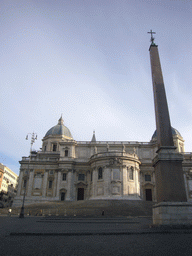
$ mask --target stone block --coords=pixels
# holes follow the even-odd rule
[[[158,225],[166,225],[191,224],[192,222],[192,204],[191,204],[184,202],[168,202],[164,203],[160,203],[154,206],[153,211],[153,224]]]

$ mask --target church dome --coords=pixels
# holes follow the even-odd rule
[[[61,135],[67,137],[69,139],[73,139],[73,138],[70,131],[64,124],[64,122],[62,116],[61,117],[58,121],[58,124],[54,126],[50,129],[49,129],[45,135],[45,137],[51,135]]]
[[[172,127],[171,128],[173,137],[175,135],[181,136],[179,137],[182,137],[179,131]],[[151,141],[158,139],[157,138],[157,132],[156,129],[151,139]]]

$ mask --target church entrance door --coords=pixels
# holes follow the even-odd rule
[[[144,190],[146,191],[146,201],[152,201],[152,191],[153,190],[149,189]]]
[[[78,188],[77,200],[84,200],[84,188]]]
[[[61,192],[61,201],[64,201],[65,199],[65,193],[63,192]]]

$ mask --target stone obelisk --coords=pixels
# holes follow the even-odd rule
[[[187,207],[187,200],[184,181],[183,171],[182,166],[183,156],[176,152],[174,145],[171,128],[169,113],[161,67],[158,50],[158,46],[154,43],[154,39],[153,34],[155,32],[150,31],[151,35],[151,44],[149,49],[150,53],[151,67],[154,98],[155,110],[156,121],[157,139],[158,148],[156,157],[153,160],[153,164],[155,171],[156,187],[157,203],[154,207],[153,212],[153,220],[154,224],[172,224],[179,223],[178,217],[176,212],[178,209],[178,203],[184,210],[183,206]],[[161,212],[167,213],[171,210],[173,214],[169,214],[166,216]],[[183,216],[187,214],[183,212],[181,215]],[[183,218],[181,222],[183,224]]]

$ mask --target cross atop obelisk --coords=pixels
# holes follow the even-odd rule
[[[152,45],[156,44],[154,42],[155,37],[154,39],[153,34],[156,34],[156,32],[153,32],[151,29],[150,32],[146,32],[151,34],[151,40],[150,40]]]

